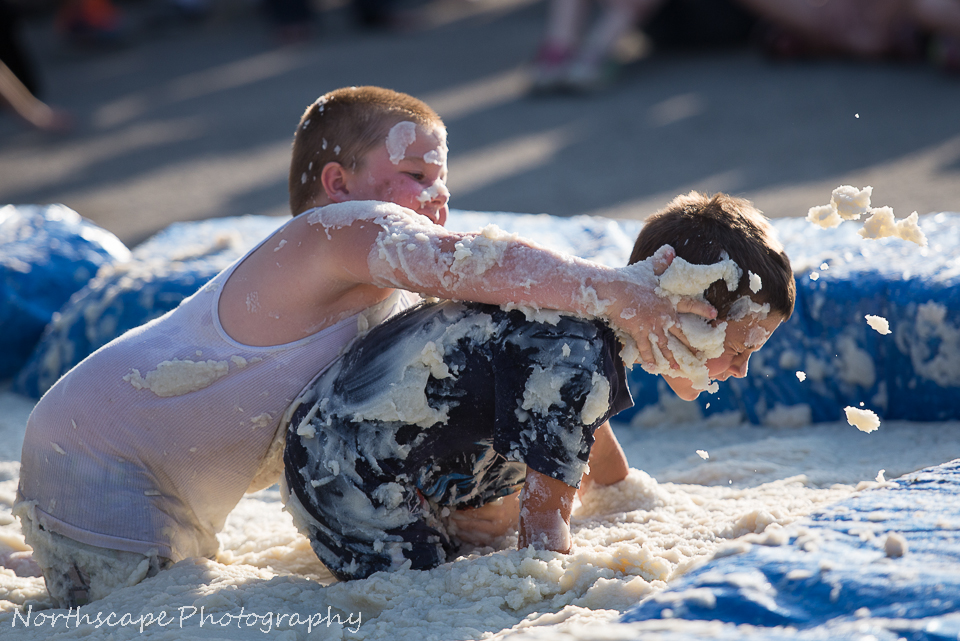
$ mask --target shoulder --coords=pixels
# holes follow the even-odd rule
[[[426,223],[430,223],[423,217],[418,215],[411,210],[393,203],[377,201],[348,201],[327,205],[306,211],[297,216],[295,220],[302,218],[305,224],[319,227],[326,230],[348,227],[357,222],[372,222],[379,226],[384,227],[398,224],[413,223],[420,219]]]

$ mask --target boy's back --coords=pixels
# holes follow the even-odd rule
[[[284,411],[310,377],[334,359],[359,330],[355,315],[296,343],[269,347],[246,346],[232,340],[222,329],[215,311],[226,271],[180,305],[176,314],[169,314],[123,335],[83,361],[48,392],[29,418],[23,449],[20,491],[22,499],[36,502],[35,519],[50,529],[88,545],[147,554],[152,550],[173,561],[196,556],[212,557],[217,551],[216,533],[262,467]],[[401,293],[367,315],[370,325],[408,305],[415,298]],[[280,467],[276,464],[262,486],[276,482]]]

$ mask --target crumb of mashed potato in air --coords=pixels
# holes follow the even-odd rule
[[[861,409],[849,406],[844,409],[848,423],[862,431],[868,433],[877,430],[880,424],[878,416],[872,410]]]
[[[877,239],[896,235],[896,223],[894,214],[892,208],[886,206],[873,209],[870,212],[870,217],[864,221],[864,227],[857,232],[860,236],[870,239]]]
[[[927,240],[924,234],[919,227],[919,213],[915,211],[907,217],[897,222],[897,234],[901,239],[913,242],[923,247],[927,247]]]
[[[865,318],[869,326],[882,335],[886,335],[891,333],[889,323],[886,318],[873,315],[866,315]]]
[[[919,216],[916,211],[904,219],[896,221],[892,208],[886,206],[874,208],[870,207],[871,185],[861,189],[846,185],[837,188],[832,192],[830,204],[811,207],[808,211],[806,220],[823,228],[837,227],[844,220],[859,220],[862,215],[869,214],[862,227],[858,232],[863,238],[872,239],[895,237],[915,243],[925,248],[927,240],[919,225]]]
[[[895,219],[892,207],[882,207],[870,210],[871,216],[865,221],[862,229],[857,232],[865,239],[877,239],[889,237],[895,237],[910,241],[922,246],[927,246],[927,240],[918,223],[919,217],[917,212],[913,212],[910,216],[899,221]]]
[[[832,228],[838,226],[842,221],[835,207],[831,205],[823,205],[821,206],[815,206],[810,208],[806,217],[807,221],[825,228]]]
[[[845,220],[857,220],[870,209],[870,200],[872,192],[872,186],[868,186],[861,189],[848,185],[843,185],[833,190],[830,203],[836,210],[839,216]]]

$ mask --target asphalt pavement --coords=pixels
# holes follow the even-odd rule
[[[463,209],[642,218],[687,190],[724,191],[750,198],[770,217],[802,216],[840,184],[873,185],[874,205],[892,205],[898,218],[913,212],[960,211],[960,78],[947,76],[927,65],[839,61],[773,62],[751,47],[706,52],[649,50],[639,38],[617,85],[591,96],[529,97],[528,74],[547,10],[544,0],[431,0],[411,10],[406,30],[386,32],[359,31],[341,0],[323,0],[320,22],[313,38],[295,45],[281,44],[247,0],[215,0],[214,14],[203,24],[160,23],[153,19],[156,1],[125,3],[132,34],[124,47],[81,52],[58,41],[48,15],[36,15],[27,24],[26,37],[43,77],[48,102],[71,110],[78,120],[75,131],[62,137],[28,130],[8,114],[0,114],[0,203],[65,203],[133,245],[174,221],[247,214],[287,215],[286,179],[292,134],[302,110],[320,94],[344,85],[376,84],[411,93],[434,106],[449,126],[451,205]]]

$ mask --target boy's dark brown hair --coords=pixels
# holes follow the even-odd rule
[[[323,168],[328,162],[337,162],[350,171],[355,171],[361,167],[364,156],[378,144],[383,144],[390,128],[399,122],[407,120],[428,128],[445,126],[438,114],[422,101],[406,94],[375,86],[342,88],[326,93],[306,109],[295,132],[289,178],[290,211],[295,215],[320,204],[314,201],[322,192],[323,187],[318,179]]]
[[[630,258],[631,264],[652,256],[661,246],[668,244],[674,248],[677,256],[693,264],[712,264],[722,260],[724,252],[741,267],[742,274],[736,291],[728,291],[725,280],[715,282],[705,291],[705,297],[717,310],[719,319],[726,319],[732,305],[743,296],[748,296],[757,304],[770,304],[770,311],[779,314],[786,320],[793,313],[796,291],[791,264],[767,218],[747,200],[719,193],[709,197],[693,191],[676,198],[662,210],[650,216],[639,234]],[[750,272],[761,277],[761,289],[755,294],[750,288]]]

